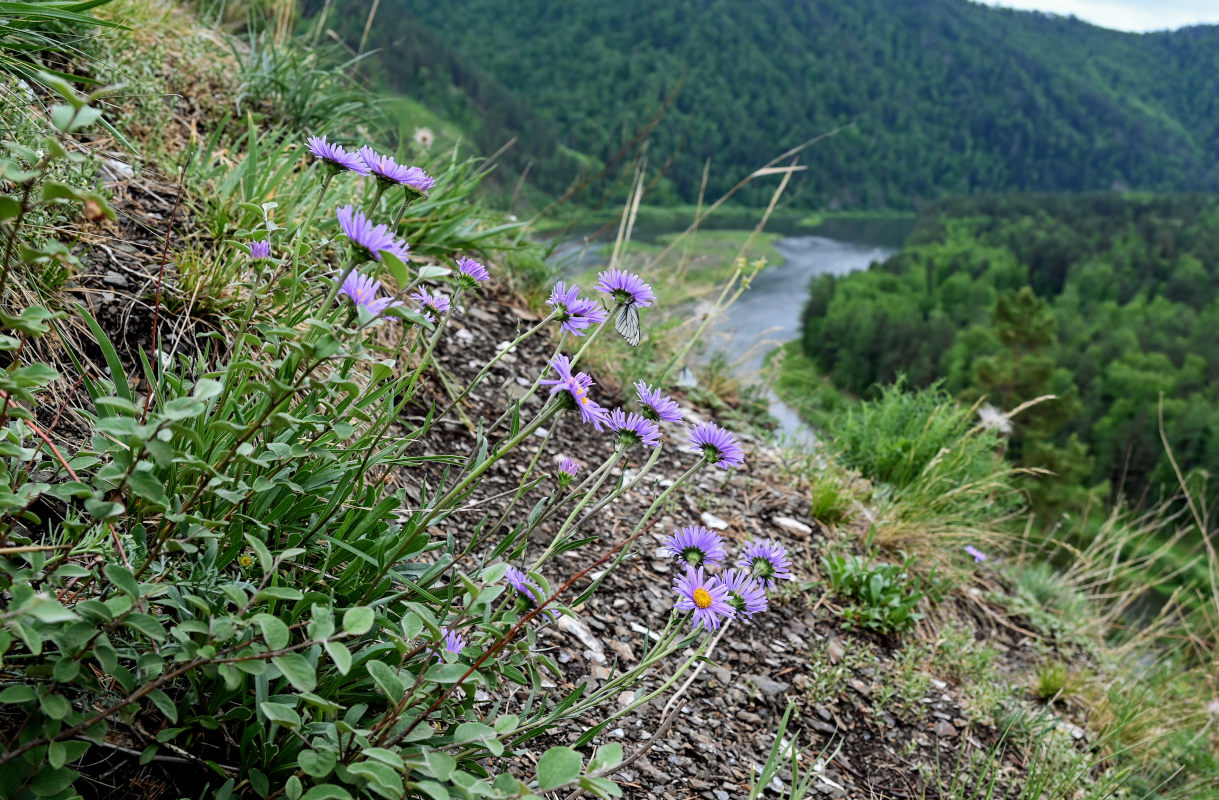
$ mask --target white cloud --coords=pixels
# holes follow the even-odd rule
[[[1194,24],[1219,23],[1219,4],[1212,0],[981,0],[988,4],[1020,9],[1045,11],[1065,16],[1072,15],[1096,25],[1112,29],[1138,32],[1171,29]]]

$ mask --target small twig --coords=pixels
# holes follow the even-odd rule
[[[159,322],[159,311],[162,295],[163,282],[173,227],[182,196],[186,172],[193,158],[194,151],[191,149],[181,169],[174,204],[167,224],[157,284],[152,321],[149,359],[153,374],[149,376],[149,387],[141,423],[145,422],[152,402],[156,375],[161,366],[157,343],[157,334]]]

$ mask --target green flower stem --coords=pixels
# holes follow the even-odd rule
[[[581,346],[577,351],[570,359],[570,364],[573,369],[593,343],[610,323],[614,316],[617,311],[617,306],[615,312],[610,314],[607,319],[600,323],[591,334],[587,336]]]
[[[377,186],[375,194],[371,204],[364,216],[371,218],[379,208],[379,204],[389,184],[385,180],[378,179],[376,182]]]
[[[355,256],[355,247],[353,244],[353,251],[352,256],[346,269],[339,278],[335,281],[318,310],[318,317],[323,319],[329,314],[330,308],[337,296],[343,284],[360,263],[359,259]]]
[[[413,397],[413,392],[416,382],[423,371],[430,363],[435,348],[444,330],[452,316],[454,308],[463,290],[457,289],[450,303],[449,309],[437,324],[418,365],[412,374],[404,391],[406,397]]]
[[[708,463],[709,459],[705,456],[684,473],[670,486],[656,498],[642,516],[628,537],[630,539],[638,535],[656,511],[670,495],[696,472]],[[592,595],[598,588],[606,576],[612,573],[631,551],[629,547],[624,547],[615,557],[609,566],[581,595],[574,605],[578,605],[580,601]]]
[[[336,173],[330,170],[325,170],[322,180],[321,190],[305,217],[300,221],[290,241],[290,246],[291,267],[293,275],[292,294],[289,300],[289,304],[294,307],[297,299],[297,294],[300,288],[300,280],[296,247],[297,243],[308,224],[312,220],[328,190],[328,188]]]
[[[576,523],[576,527],[583,524],[587,519],[603,510],[608,504],[621,495],[632,490],[655,466],[663,448],[653,448],[652,453],[629,484],[624,485],[620,490],[605,498],[588,511],[584,518]]]
[[[408,207],[414,202],[423,196],[404,186],[404,200],[395,216],[391,230],[396,233]]]
[[[525,472],[519,480],[519,484],[514,496],[494,526],[484,536],[489,538],[497,531],[526,492],[526,487],[533,472],[540,458],[557,427],[556,423],[548,428],[542,441],[538,446]]]
[[[440,413],[434,416],[433,423],[442,419],[472,391],[473,391],[499,361],[524,341],[536,333],[544,326],[555,318],[557,312],[553,312],[530,329],[520,335],[491,359],[469,383],[456,399]]]
[[[566,331],[562,331],[554,351],[541,372],[527,391],[517,402],[518,407],[522,406],[538,389],[541,381],[550,369],[550,362],[561,353],[567,335]],[[487,429],[490,431],[495,430],[509,418],[512,411],[511,406]]]
[[[611,473],[614,466],[620,461],[624,454],[624,450],[620,447],[614,453],[604,466],[597,481],[578,501],[543,554],[534,562],[530,569],[535,572],[553,553],[571,527],[573,522],[578,514],[597,492]]]

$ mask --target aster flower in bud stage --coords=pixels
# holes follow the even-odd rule
[[[759,579],[768,591],[777,587],[779,580],[793,580],[786,548],[776,540],[759,540],[751,540],[743,547],[737,562],[737,567],[747,570],[751,575]]]
[[[401,183],[408,188],[413,190],[421,195],[427,195],[435,185],[435,179],[421,168],[416,166],[412,166],[407,168],[406,172]]]
[[[336,213],[341,229],[350,241],[370,259],[381,261],[381,252],[389,252],[404,262],[409,260],[408,252],[409,246],[397,240],[385,224],[373,224],[362,212],[349,205],[338,208]]]
[[[627,413],[620,409],[611,410],[606,419],[606,424],[609,429],[618,433],[620,444],[626,447],[630,447],[641,444],[651,447],[658,447],[660,442],[660,431],[657,424],[634,412]]]
[[[598,281],[594,288],[603,293],[611,296],[615,303],[622,305],[635,305],[641,307],[649,307],[656,298],[649,285],[644,282],[638,275],[614,268],[601,272],[598,276]]]
[[[589,397],[588,390],[594,383],[591,377],[581,371],[573,374],[568,357],[561,355],[556,355],[549,364],[558,376],[554,379],[542,379],[538,385],[551,387],[550,395],[557,395],[566,408],[578,410],[584,423],[593,425],[600,432],[607,421],[607,411]]]
[[[310,153],[335,173],[345,169],[363,175],[367,175],[369,171],[367,166],[357,153],[346,151],[344,147],[338,144],[328,142],[325,136],[320,137],[310,137],[307,142]]]
[[[269,259],[271,254],[271,242],[267,240],[251,242],[248,246],[250,258],[253,260]]]
[[[542,590],[533,582],[523,570],[509,566],[505,574],[505,578],[508,583],[526,602],[531,607],[538,607],[545,599]]]
[[[678,597],[674,607],[680,611],[692,611],[696,625],[712,630],[717,629],[723,621],[735,617],[735,611],[728,601],[728,590],[718,578],[705,576],[703,568],[687,567],[684,575],[675,579],[674,590]]]
[[[972,545],[964,546],[964,551],[974,559],[975,563],[980,563],[987,560],[987,555]]]
[[[458,258],[456,262],[458,269],[457,279],[460,286],[467,291],[476,289],[479,284],[489,279],[489,274],[485,266],[474,260],[464,256]]]
[[[763,612],[767,609],[768,603],[763,586],[760,580],[739,569],[728,569],[721,575],[721,579],[728,591],[728,601],[741,618],[752,618],[755,614]]]
[[[663,396],[659,388],[653,389],[642,380],[638,380],[634,385],[638,399],[642,407],[641,412],[646,418],[657,421],[681,422],[683,418],[680,408],[676,402],[670,398]]]
[[[418,303],[422,311],[435,321],[439,321],[451,308],[451,301],[446,297],[438,293],[430,293],[425,287],[421,287],[410,297]]]
[[[580,464],[571,458],[564,458],[559,467],[557,475],[557,479],[561,487],[565,488],[572,483],[580,470]]]
[[[445,651],[449,653],[460,654],[463,650],[467,643],[464,636],[450,628],[446,627],[441,627],[441,633]]]
[[[379,280],[363,275],[354,270],[345,278],[341,288],[341,293],[347,296],[358,307],[365,307],[373,316],[378,316],[386,309],[392,306],[402,306],[402,302],[388,296],[384,297],[380,296],[381,284]]]
[[[563,281],[558,281],[546,303],[558,312],[558,318],[562,329],[576,336],[583,336],[583,330],[591,325],[603,322],[606,318],[605,312],[596,301],[579,297],[579,287],[569,286]]]
[[[723,469],[742,466],[744,462],[743,451],[730,432],[710,422],[705,422],[692,427],[688,433],[692,452],[701,453],[711,463]]]
[[[719,566],[726,556],[722,537],[716,532],[699,525],[694,525],[678,529],[665,541],[663,548],[672,556],[685,561],[688,565],[696,567],[709,566]]]

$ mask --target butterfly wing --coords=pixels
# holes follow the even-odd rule
[[[640,340],[640,331],[639,316],[636,304],[629,303],[622,306],[617,313],[615,320],[615,327],[618,333],[633,347],[638,347]]]

